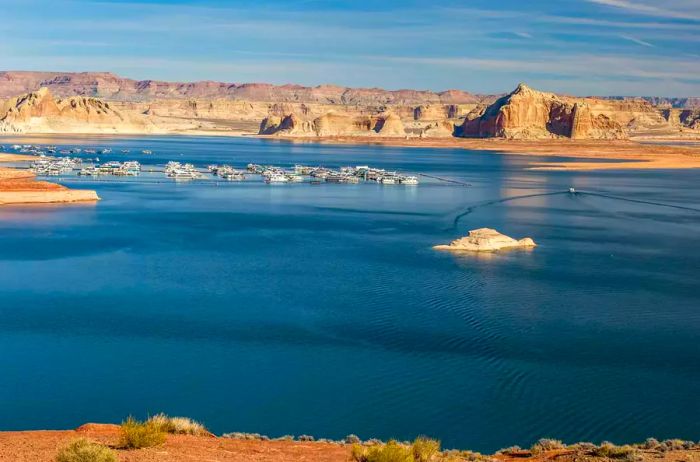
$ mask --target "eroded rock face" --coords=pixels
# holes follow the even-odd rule
[[[437,250],[461,251],[488,252],[512,248],[531,248],[536,246],[535,242],[529,237],[517,240],[502,234],[494,229],[486,228],[477,229],[469,231],[469,235],[453,241],[448,245],[439,245],[432,247]]]
[[[389,137],[404,136],[406,135],[403,123],[400,117],[392,113],[386,113],[380,115],[373,120],[373,125],[372,130],[381,135]]]
[[[512,139],[540,139],[566,137],[581,139],[619,139],[626,138],[627,134],[622,126],[603,114],[594,114],[588,104],[583,100],[558,96],[552,93],[540,92],[532,89],[524,84],[520,84],[514,92],[497,100],[479,115],[472,113],[472,118],[468,115],[460,130],[462,137],[496,137]]]
[[[151,80],[135,80],[104,72],[87,72],[69,73],[18,71],[0,71],[0,98],[13,96],[34,91],[41,87],[46,87],[59,97],[88,96],[123,101],[151,101],[155,99],[231,99],[258,102],[285,102],[290,103],[301,102],[321,104],[370,105],[470,104],[480,101],[484,97],[459,90],[449,90],[441,92],[421,91],[408,89],[391,91],[378,88],[351,88],[333,85],[321,85],[313,87],[306,87],[299,85],[275,85],[263,83],[237,83],[208,81],[188,82],[171,82]]]
[[[316,136],[333,136],[352,135],[368,133],[372,127],[372,122],[370,118],[366,117],[360,117],[356,118],[349,115],[333,111],[325,114],[313,120],[312,124],[314,132]]]
[[[144,116],[126,115],[111,107],[109,103],[93,98],[76,96],[64,99],[55,99],[47,87],[42,89],[5,101],[0,107],[0,127],[1,131],[49,133],[59,132],[74,133],[141,133],[149,131],[150,125]]]
[[[268,116],[261,122],[259,134],[287,136],[316,136],[320,137],[339,136],[366,136],[379,135],[386,137],[406,136],[401,117],[391,113],[384,113],[377,116],[355,116],[334,111],[330,111],[310,121],[303,120],[293,113],[281,118],[274,116]]]
[[[421,137],[428,138],[446,138],[454,136],[455,131],[455,127],[453,123],[448,120],[444,120],[442,121],[434,122],[425,127],[420,134]]]
[[[0,97],[11,98],[0,102],[0,132],[9,133],[184,133],[194,131],[214,131],[222,133],[254,133],[296,136],[346,136],[499,137],[517,139],[571,138],[580,139],[616,139],[639,133],[700,129],[698,110],[690,108],[691,99],[672,101],[637,98],[575,98],[536,91],[524,85],[504,97],[476,95],[454,90],[439,93],[422,91],[351,88],[329,85],[306,87],[295,85],[242,84],[215,82],[195,82],[185,83],[131,80],[107,73],[0,72]],[[654,107],[656,100],[665,107]]]
[[[662,114],[667,123],[673,128],[683,130],[689,129],[692,130],[700,130],[700,109],[680,109],[670,108],[662,111]]]

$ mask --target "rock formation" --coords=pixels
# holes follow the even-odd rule
[[[314,87],[306,87],[298,85],[274,85],[262,83],[233,83],[208,81],[190,82],[171,82],[127,79],[108,72],[89,72],[67,73],[20,71],[0,72],[0,98],[7,98],[46,87],[59,97],[82,96],[96,97],[114,101],[150,101],[160,99],[227,99],[257,102],[302,102],[320,104],[376,106],[380,105],[473,104],[489,97],[458,90],[449,90],[440,92],[409,90],[386,90],[378,88],[353,88],[331,85],[321,85]]]
[[[654,132],[672,135],[684,131],[700,130],[696,98],[576,98],[539,92],[522,85],[512,93],[501,98],[473,94],[457,90],[439,92],[408,90],[389,91],[375,88],[352,88],[330,85],[307,87],[295,85],[243,84],[205,81],[184,83],[126,79],[109,73],[0,72],[0,98],[10,98],[0,102],[0,132],[133,133],[176,133],[273,134],[289,136],[372,136],[395,137],[416,136],[431,138],[456,136],[475,137],[499,137],[515,139],[570,138],[581,139],[615,139]]]
[[[134,114],[125,115],[111,107],[109,103],[95,98],[79,97],[72,97],[61,100],[55,99],[47,88],[42,88],[36,91],[6,101],[0,105],[0,131],[44,133],[141,133],[148,132],[151,125],[149,121],[143,117]]]
[[[364,116],[356,116],[330,111],[310,121],[301,119],[295,114],[290,114],[282,118],[275,116],[269,116],[262,120],[259,130],[259,134],[268,135],[293,136],[314,136],[321,137],[344,136],[364,136],[379,135],[385,137],[394,137],[406,135],[402,121],[399,117],[391,113],[384,113],[374,117]]]
[[[272,135],[274,134],[290,136],[308,136],[315,133],[312,125],[309,121],[304,121],[294,114],[290,114],[283,117],[274,116],[274,115],[266,117],[260,124],[259,134]]]
[[[473,252],[493,251],[512,248],[529,248],[537,246],[531,238],[525,238],[517,240],[502,234],[493,229],[487,228],[481,228],[469,231],[469,235],[453,241],[448,245],[439,245],[432,247],[437,250],[462,251],[475,251]]]
[[[420,132],[420,136],[426,138],[443,138],[450,137],[454,136],[455,131],[455,127],[453,123],[448,120],[443,120],[432,123],[428,125]]]
[[[384,113],[373,119],[372,124],[373,122],[372,130],[382,136],[389,137],[405,136],[406,134],[401,118],[393,113]]]
[[[540,92],[532,89],[524,84],[520,84],[512,93],[499,99],[484,110],[482,114],[471,119],[467,118],[461,128],[461,137],[498,137],[512,139],[536,139],[566,137],[581,139],[618,139],[627,137],[622,126],[603,114],[593,114],[586,102],[578,99],[563,97],[550,93]]]
[[[700,109],[693,110],[691,109],[667,109],[662,112],[664,117],[673,128],[685,128],[693,130],[700,130]]]

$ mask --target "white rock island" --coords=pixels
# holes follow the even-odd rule
[[[448,245],[437,245],[432,248],[437,250],[464,251],[487,252],[513,248],[530,248],[536,246],[535,242],[529,237],[517,240],[502,234],[494,229],[486,228],[482,228],[469,231],[469,235],[453,241]]]

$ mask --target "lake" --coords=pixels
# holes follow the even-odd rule
[[[117,422],[131,414],[141,418],[161,411],[202,421],[215,433],[235,431],[341,438],[352,432],[362,437],[412,439],[420,433],[441,439],[444,446],[490,451],[515,444],[528,446],[542,436],[575,441],[635,442],[649,437],[697,439],[700,429],[700,170],[567,172],[527,170],[528,163],[539,158],[460,150],[306,144],[240,138],[120,137],[2,137],[0,144],[32,143],[113,148],[102,160],[138,159],[147,168],[175,159],[204,167],[210,163],[343,166],[364,165],[447,178],[470,186],[421,177],[421,185],[266,184],[256,177],[239,184],[207,180],[177,184],[160,173],[144,173],[140,177],[87,179],[73,175],[56,180],[71,187],[96,189],[103,200],[94,205],[0,207],[0,429],[72,428],[88,421]],[[481,255],[455,255],[430,249],[481,227],[490,227],[517,238],[531,236],[538,248]]]

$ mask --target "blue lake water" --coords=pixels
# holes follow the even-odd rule
[[[137,159],[147,165],[178,159],[202,166],[212,163],[320,164],[333,167],[362,164],[444,177],[468,183],[470,187],[423,178],[420,186],[305,184],[267,185],[255,179],[241,183],[175,183],[154,172],[132,179],[61,179],[66,185],[96,189],[103,200],[95,205],[1,207],[0,212],[0,429],[72,428],[87,421],[116,422],[130,414],[140,417],[162,411],[201,420],[215,432],[239,431],[338,438],[354,432],[362,437],[410,439],[422,433],[442,439],[444,446],[490,451],[513,444],[528,445],[538,438],[628,442],[650,437],[698,439],[700,418],[700,171],[547,172],[526,169],[535,158],[458,150],[304,144],[228,138],[63,138],[0,139],[0,144],[27,143],[113,147],[114,153],[101,159]],[[492,227],[514,237],[532,236],[540,246],[533,250],[461,256],[433,251],[431,245],[448,242],[478,227]],[[152,157],[136,153],[145,148],[154,150]],[[565,193],[571,185],[584,194]]]

